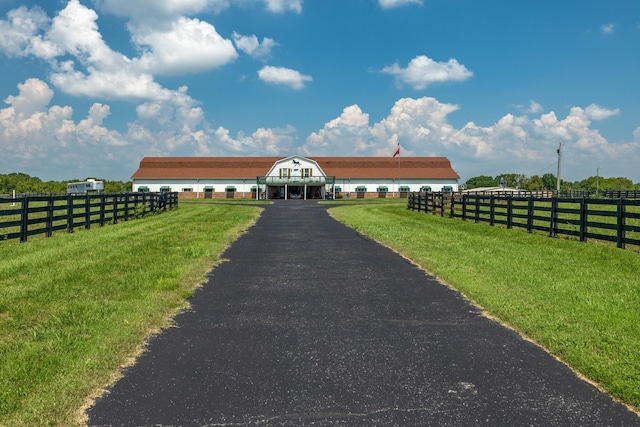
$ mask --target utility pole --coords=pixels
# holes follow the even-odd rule
[[[597,169],[596,182],[596,195],[598,195],[599,185],[599,168],[600,170],[599,166]]]
[[[557,151],[558,156],[557,171],[557,189],[558,193],[560,191],[561,173],[561,166],[562,148],[563,144],[560,141],[559,146],[559,147]]]

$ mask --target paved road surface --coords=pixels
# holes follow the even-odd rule
[[[89,410],[90,425],[143,426],[640,426],[640,417],[615,402],[534,345],[488,319],[463,298],[389,250],[329,218],[324,207],[308,201],[282,201],[266,208],[259,222],[229,248],[224,256],[230,259],[211,272],[208,283],[192,297],[193,310],[176,317],[177,326],[150,340],[149,349],[115,386]]]

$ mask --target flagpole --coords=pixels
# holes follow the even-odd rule
[[[399,198],[400,196],[400,189],[399,191],[400,183],[400,156],[401,158],[400,149],[400,145],[398,142],[398,173],[397,190],[398,188]]]

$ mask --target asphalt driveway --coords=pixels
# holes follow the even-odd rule
[[[176,326],[149,340],[148,350],[88,412],[90,425],[137,426],[576,426],[640,426],[640,417],[586,382],[534,344],[489,319],[457,293],[443,285],[395,253],[333,220],[326,212],[326,207],[310,201],[279,201],[267,207],[256,225],[241,237],[223,254],[229,261],[218,266],[191,300],[192,310],[177,316]]]

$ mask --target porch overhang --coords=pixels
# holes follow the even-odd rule
[[[335,184],[335,176],[299,177],[294,177],[260,176],[256,178],[258,184],[267,185],[314,185],[318,186],[323,185],[331,185]]]

